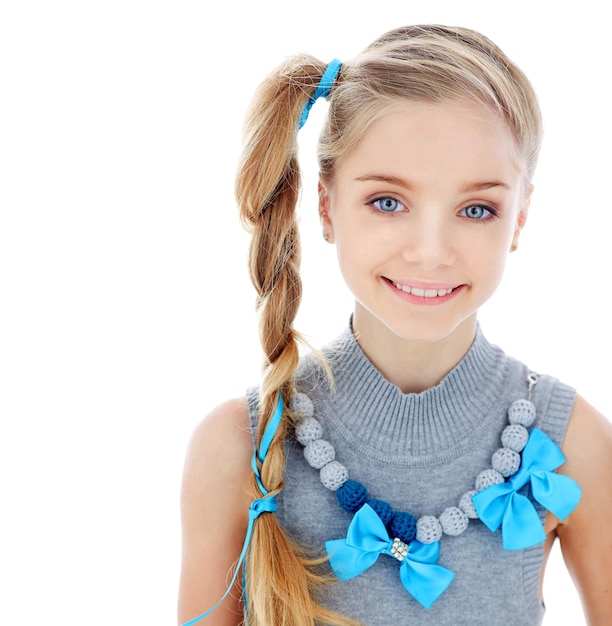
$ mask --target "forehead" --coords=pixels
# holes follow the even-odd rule
[[[484,177],[488,179],[521,175],[524,169],[512,136],[501,117],[489,108],[476,102],[454,100],[440,103],[412,102],[397,103],[389,107],[372,122],[355,148],[338,163],[336,175],[348,172],[355,173],[359,170],[381,170],[398,174],[408,169],[411,177],[427,179],[431,177],[470,179]]]

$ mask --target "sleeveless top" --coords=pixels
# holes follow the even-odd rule
[[[297,390],[310,396],[315,408],[315,416],[323,426],[323,437],[335,447],[336,459],[348,469],[351,478],[364,484],[372,498],[385,500],[397,511],[408,511],[418,519],[423,515],[438,515],[447,507],[456,505],[462,494],[473,489],[477,473],[490,467],[492,454],[500,447],[500,436],[507,423],[507,409],[514,400],[528,397],[528,368],[486,341],[480,329],[466,357],[436,386],[418,394],[404,394],[372,365],[349,329],[322,351],[334,373],[332,386],[316,356],[302,357],[297,375]],[[455,579],[429,610],[418,604],[400,583],[397,560],[384,556],[358,577],[322,589],[322,604],[369,626],[387,626],[394,624],[494,626],[512,624],[535,626],[541,624],[545,608],[539,598],[540,577],[543,561],[543,543],[523,550],[504,551],[500,531],[492,532],[480,520],[471,520],[466,531],[456,537],[442,536],[438,564],[455,572]],[[277,517],[289,536],[323,556],[325,541],[345,538],[352,515],[339,507],[335,493],[322,486],[318,472],[304,460],[303,448],[290,433],[285,444],[287,461],[284,489],[277,498]],[[575,391],[551,377],[541,375],[531,398],[538,412],[534,426],[549,436],[557,445],[561,446],[575,398]],[[251,423],[254,430],[258,417],[258,393],[256,387],[247,391]],[[544,522],[546,511],[535,502],[540,519]]]

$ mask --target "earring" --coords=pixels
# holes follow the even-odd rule
[[[329,238],[328,234],[327,233],[323,233],[323,237],[326,242],[328,242]]]
[[[516,251],[518,248],[518,244],[514,243],[515,244],[512,244],[510,251],[511,253]]]

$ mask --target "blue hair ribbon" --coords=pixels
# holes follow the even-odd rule
[[[298,130],[302,128],[307,120],[311,109],[316,100],[322,97],[326,98],[329,94],[342,64],[340,60],[334,58],[328,65],[320,80],[320,81],[314,93],[304,107],[301,114],[299,122]]]
[[[202,620],[209,615],[224,601],[231,591],[246,557],[247,551],[252,537],[254,522],[262,513],[272,513],[277,510],[276,495],[270,495],[263,485],[257,462],[263,463],[275,434],[281,422],[284,408],[282,394],[279,393],[276,409],[264,432],[259,450],[255,450],[252,457],[251,465],[255,474],[256,480],[263,497],[252,502],[249,508],[249,518],[244,543],[231,580],[224,594],[209,610],[197,617],[183,624],[182,626],[192,626]]]

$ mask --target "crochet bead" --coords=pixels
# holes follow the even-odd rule
[[[389,524],[388,528],[390,537],[401,539],[399,540],[404,543],[408,544],[416,537],[416,520],[414,516],[407,512],[396,512]]]
[[[486,488],[495,484],[499,484],[505,482],[503,476],[497,471],[493,469],[487,469],[479,473],[476,479],[475,483],[475,487],[477,491],[481,491]]]
[[[367,490],[363,484],[353,480],[348,480],[336,491],[336,495],[341,508],[348,512],[353,513],[359,510],[367,500],[368,495]]]
[[[525,427],[519,424],[512,424],[507,426],[502,433],[501,440],[503,446],[520,453],[527,444],[529,433]]]
[[[377,514],[383,523],[383,524],[387,525],[391,519],[393,515],[393,510],[390,504],[384,501],[375,499],[367,500],[367,503]]]
[[[297,393],[292,396],[289,405],[290,410],[297,416],[302,418],[311,417],[314,415],[314,407],[310,398],[305,393]]]
[[[478,492],[476,490],[472,490],[465,493],[461,498],[459,502],[459,507],[466,515],[470,519],[478,519],[478,515],[472,500],[472,496]]]
[[[348,479],[348,471],[345,466],[336,461],[332,461],[320,469],[320,479],[324,486],[332,491],[337,491]]]
[[[312,417],[306,417],[296,426],[296,437],[301,445],[305,446],[310,442],[319,439],[323,436],[323,429],[319,421]]]
[[[442,528],[438,519],[431,515],[425,515],[417,520],[417,528],[416,539],[420,542],[426,544],[433,543],[440,540],[442,536]]]
[[[439,517],[439,521],[443,531],[446,535],[453,536],[457,536],[464,532],[468,525],[469,521],[468,517],[462,510],[457,507],[447,507]]]
[[[307,444],[303,451],[304,456],[311,467],[316,469],[320,469],[335,459],[335,452],[334,448],[330,443],[323,439],[317,439]]]
[[[534,423],[536,416],[536,410],[534,405],[531,401],[524,399],[520,399],[513,402],[508,409],[508,416],[510,424],[519,424],[529,428]]]
[[[500,448],[492,455],[492,465],[493,469],[499,472],[503,477],[508,477],[516,473],[520,467],[521,457],[518,453],[508,448]]]
[[[476,493],[496,484],[500,484],[519,470],[521,462],[521,454],[529,438],[528,428],[536,421],[536,407],[530,400],[520,399],[512,403],[508,410],[509,425],[504,428],[501,438],[502,447],[492,455],[491,463],[492,467],[479,473],[475,482],[475,490],[464,493],[456,507],[447,507],[438,518],[432,515],[425,515],[417,520],[408,512],[394,512],[390,504],[382,500],[374,499],[368,500],[367,488],[359,482],[350,479],[347,468],[335,460],[335,450],[329,442],[323,439],[323,427],[315,417],[313,403],[306,394],[298,393],[292,397],[289,405],[298,422],[295,431],[297,440],[304,446],[304,456],[312,467],[320,470],[320,479],[325,487],[335,492],[340,506],[349,513],[355,513],[367,502],[386,526],[390,536],[402,550],[408,550],[408,545],[415,539],[424,544],[430,544],[441,540],[443,534],[457,536],[465,531],[471,519],[479,519],[472,498]],[[537,380],[530,382],[530,391]],[[397,550],[393,554],[400,560]]]

